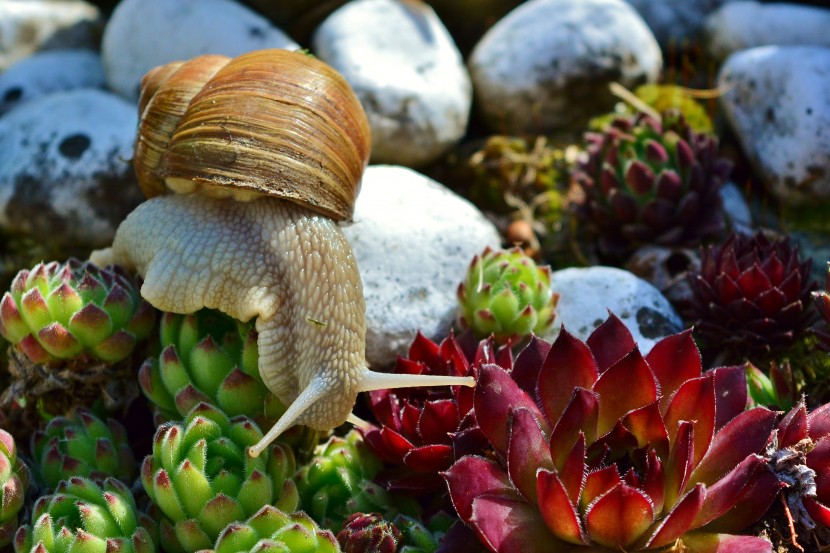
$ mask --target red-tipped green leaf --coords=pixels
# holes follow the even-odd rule
[[[698,484],[680,500],[659,525],[654,533],[648,541],[645,547],[657,548],[671,543],[691,529],[694,520],[701,508],[706,495],[705,485]]]
[[[569,401],[573,390],[579,387],[587,389],[591,389],[598,376],[598,371],[594,358],[587,345],[573,336],[563,327],[550,349],[540,372],[538,384],[538,394],[543,410],[551,423],[558,420]]]
[[[631,352],[636,347],[636,343],[627,327],[614,313],[609,312],[608,318],[595,329],[588,338],[586,342],[596,362],[597,367],[600,374]]]
[[[598,497],[606,493],[622,482],[621,478],[615,465],[611,465],[589,473],[586,477],[580,500],[580,509],[584,510]]]
[[[595,439],[598,413],[598,400],[596,394],[583,388],[576,388],[571,398],[561,417],[557,422],[551,434],[550,443],[552,457],[557,468],[561,468],[569,451],[577,440],[580,433],[584,433],[586,440],[590,443]]]
[[[815,479],[817,490],[817,496],[825,501],[830,501],[830,439],[822,439],[817,442],[813,448],[806,456],[806,465],[816,472]]]
[[[490,442],[501,454],[506,455],[508,446],[508,415],[511,410],[525,407],[543,424],[543,432],[548,436],[550,431],[535,403],[531,397],[518,387],[509,374],[500,367],[492,364],[486,364],[481,367],[478,382],[475,388],[474,400],[476,419]]]
[[[657,384],[651,371],[639,351],[636,348],[602,373],[592,389],[599,397],[599,411],[597,431],[600,436],[613,428],[620,419],[628,412],[647,405],[657,400]]]
[[[569,500],[566,489],[556,472],[540,469],[537,475],[537,487],[538,509],[547,527],[555,536],[564,541],[575,544],[586,544],[585,536],[578,513],[573,503]]]
[[[668,455],[669,449],[669,443],[667,430],[660,412],[659,402],[655,401],[648,405],[630,412],[623,419],[623,424],[628,431],[637,438],[638,447],[643,447],[647,446],[659,452],[662,457]]]
[[[536,336],[532,334],[529,344],[517,355],[511,374],[514,380],[525,392],[532,396],[536,394],[537,386],[539,375],[545,359],[549,353],[551,346],[548,342],[543,341]]]
[[[789,411],[778,424],[778,444],[780,448],[791,446],[808,437],[808,421],[805,403],[801,402]]]
[[[526,409],[521,408],[512,412],[507,460],[508,473],[512,482],[523,496],[532,503],[536,502],[536,473],[539,468],[553,469],[553,462],[550,455],[550,449],[538,423],[531,412]]]
[[[812,519],[825,527],[830,527],[830,509],[815,499],[810,497],[804,497],[802,499],[803,505]]]
[[[713,368],[716,403],[716,419],[715,430],[719,430],[738,415],[746,410],[748,399],[748,392],[746,380],[746,372],[743,366]]]
[[[577,505],[580,495],[585,478],[585,463],[586,447],[584,434],[580,434],[579,438],[571,450],[558,473],[561,481],[572,504]]]
[[[693,466],[697,466],[707,451],[714,435],[715,419],[715,393],[712,373],[703,376],[691,379],[682,384],[675,394],[665,414],[666,429],[669,436],[674,436],[681,420],[695,420],[694,435]]]
[[[756,500],[754,505],[746,505],[742,511],[751,511],[749,523],[761,516],[769,506],[780,486],[776,479],[771,480],[764,478],[759,481],[758,476],[774,475],[768,468],[764,459],[757,455],[751,455],[744,459],[715,483],[707,486],[707,494],[703,505],[694,522],[694,528],[699,528],[721,517],[736,505],[746,493],[751,493]],[[737,531],[742,528],[732,528]]]
[[[508,497],[519,497],[509,480],[507,473],[495,462],[476,456],[465,456],[454,463],[450,469],[442,474],[447,482],[451,499],[456,511],[464,521],[468,521],[472,515],[472,505],[475,498],[484,494]]]
[[[671,509],[684,491],[693,467],[692,463],[693,451],[694,422],[688,421],[681,421],[671,447],[669,458],[665,468],[666,472],[665,501],[665,508]]]
[[[776,413],[761,407],[741,413],[715,434],[708,452],[701,462],[694,471],[693,478],[695,482],[700,482],[710,485],[716,481],[732,467],[737,465],[751,454],[760,453],[768,441],[776,419]]]
[[[700,354],[692,337],[692,329],[688,330],[663,338],[654,345],[645,358],[660,386],[661,395],[660,402],[661,411],[665,413],[669,403],[674,394],[684,382],[701,375],[702,367]]]
[[[459,419],[459,415],[456,403],[451,399],[442,400],[426,401],[423,406],[422,412],[420,418],[417,423],[417,431],[421,438],[422,443],[427,444],[449,444],[451,440],[449,432],[456,431]]]
[[[424,446],[415,447],[404,456],[403,463],[409,468],[416,471],[425,471],[434,472],[445,469],[450,466],[453,460],[453,453],[452,446],[444,444],[432,444]]]
[[[765,539],[753,536],[706,533],[692,533],[682,536],[682,546],[685,553],[774,553],[771,543]]]
[[[607,547],[618,550],[624,549],[638,540],[651,525],[654,519],[654,515],[650,499],[640,490],[621,483],[594,501],[587,509],[585,515],[585,522],[588,535],[592,541]]]
[[[825,403],[825,404],[815,409],[808,414],[809,435],[812,440],[817,441],[821,438],[830,435],[830,403]]]
[[[474,499],[470,522],[482,541],[493,551],[499,553],[565,553],[569,548],[564,544],[560,544],[544,525],[535,506],[518,499],[488,496],[482,496]]]

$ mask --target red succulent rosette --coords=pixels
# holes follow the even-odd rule
[[[762,455],[775,423],[777,414],[763,407],[747,410],[747,385],[743,367],[724,367],[702,373],[701,359],[689,330],[663,339],[644,357],[621,321],[612,315],[583,343],[563,329],[546,352],[537,344],[519,353],[512,372],[494,364],[482,365],[474,395],[474,416],[492,448],[491,455],[464,455],[444,474],[455,510],[489,549],[496,552],[551,553],[570,551],[642,551],[682,545],[678,550],[700,553],[735,551],[771,552],[771,544],[762,538],[734,534],[758,519],[773,501],[780,486]],[[524,362],[525,351],[539,362]]]
[[[375,454],[391,466],[375,478],[389,489],[417,495],[431,493],[446,486],[438,472],[448,469],[454,460],[453,435],[473,406],[473,390],[466,387],[428,387],[382,390],[370,392],[370,408],[379,425],[364,432],[364,441]],[[410,348],[407,358],[398,357],[393,373],[458,376],[477,375],[477,368],[483,363],[498,363],[513,366],[509,346],[497,350],[491,339],[480,341],[471,360],[466,356],[458,340],[452,334],[438,344],[418,333]]]
[[[804,334],[814,318],[814,312],[810,308],[811,292],[816,286],[809,278],[812,259],[801,261],[797,247],[791,245],[787,238],[772,240],[760,231],[752,237],[734,233],[720,246],[712,246],[703,252],[700,271],[689,275],[693,294],[692,317],[695,321],[696,335],[704,339],[709,346],[740,357],[762,354],[788,347]]]

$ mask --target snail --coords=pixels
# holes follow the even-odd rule
[[[111,247],[91,253],[93,263],[121,265],[143,276],[141,295],[159,310],[188,314],[202,308],[214,308],[242,321],[256,318],[260,374],[266,386],[289,408],[248,454],[255,457],[294,423],[326,431],[347,421],[360,422],[351,412],[359,392],[396,387],[444,385],[475,385],[472,377],[387,374],[369,370],[365,358],[365,303],[356,261],[338,223],[350,220],[370,149],[370,132],[365,113],[346,80],[326,64],[300,52],[262,50],[232,58],[208,55],[157,67],[144,75],[139,103],[140,120],[133,161],[142,191],[148,198],[120,224]]]

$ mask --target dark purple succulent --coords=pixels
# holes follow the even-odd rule
[[[811,259],[802,262],[796,247],[786,238],[771,239],[759,231],[753,237],[734,233],[721,245],[710,247],[703,252],[700,270],[689,275],[693,293],[691,313],[695,323],[695,333],[711,348],[733,356],[735,361],[741,361],[747,356],[765,355],[792,346],[807,330],[815,316],[810,307],[811,293],[816,285],[809,278]]]

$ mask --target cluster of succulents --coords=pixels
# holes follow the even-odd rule
[[[679,112],[670,110],[660,114],[660,120],[643,113],[634,116],[617,118],[600,132],[586,133],[586,154],[572,174],[583,195],[578,212],[586,225],[597,238],[600,255],[617,262],[641,245],[696,246],[705,238],[717,235],[724,227],[720,189],[725,182],[731,167],[730,162],[718,156],[718,142],[712,135],[694,132]]]
[[[129,358],[137,344],[146,339],[154,328],[155,311],[140,295],[133,278],[117,266],[103,268],[71,258],[66,262],[40,263],[30,270],[20,270],[0,302],[0,334],[10,343],[8,365],[9,381],[0,398],[6,417],[13,420],[9,413],[15,407],[38,409],[52,416],[67,414],[74,408],[95,402],[110,411],[125,409],[135,394],[136,384]],[[14,432],[32,429],[25,426]]]
[[[499,250],[488,247],[480,255],[476,255],[471,262],[464,281],[459,284],[457,291],[459,306],[458,323],[462,329],[469,329],[480,339],[492,335],[497,343],[518,342],[531,334],[544,335],[552,330],[556,314],[555,309],[558,297],[551,289],[551,270],[549,266],[539,266],[519,248]]]
[[[277,444],[256,458],[247,455],[247,449],[262,439],[262,432],[253,420],[243,416],[231,418],[216,407],[201,402],[191,410],[183,421],[170,422],[159,425],[154,438],[152,455],[146,456],[141,467],[141,483],[152,501],[163,512],[159,524],[159,537],[161,545],[167,552],[190,553],[211,547],[228,524],[246,519],[268,504],[289,512],[295,511],[299,498],[292,476],[296,467],[292,449]]]

